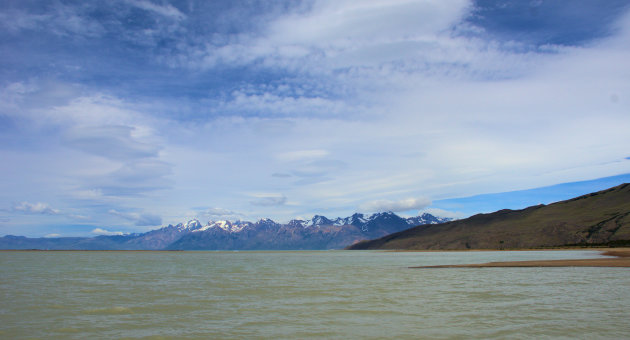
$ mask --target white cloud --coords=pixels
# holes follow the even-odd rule
[[[27,85],[13,84],[5,89],[4,94],[16,102],[14,109],[6,110],[16,120],[26,120],[29,124],[24,123],[27,134],[27,145],[36,147],[41,154],[26,153],[16,154],[16,165],[46,161],[47,171],[43,174],[33,174],[41,169],[33,167],[25,170],[34,177],[41,178],[54,175],[66,177],[63,189],[51,189],[51,191],[67,191],[67,187],[72,187],[72,198],[104,202],[109,198],[144,194],[169,187],[172,183],[168,178],[172,171],[172,165],[160,160],[163,141],[157,132],[163,122],[136,108],[134,104],[116,97],[99,94],[81,95],[61,84],[53,84],[32,82]],[[19,141],[23,137],[16,134],[13,138]],[[52,97],[56,98],[51,104],[47,101]],[[51,179],[50,183],[60,182]]]
[[[72,219],[84,221],[92,219],[88,216],[75,214],[68,214],[67,216]]]
[[[397,212],[412,210],[418,210],[423,209],[430,205],[431,205],[431,200],[425,197],[418,198],[409,198],[396,201],[384,200],[379,200],[371,201],[361,205],[359,209],[362,211],[371,212],[384,212],[388,211]]]
[[[243,214],[225,209],[221,208],[215,208],[207,208],[198,213],[197,216],[198,219],[207,221],[210,220],[222,219],[229,220],[241,220],[244,216]]]
[[[283,195],[275,195],[271,196],[259,196],[254,200],[250,201],[250,204],[257,206],[268,207],[279,206],[284,205],[287,201],[287,197]]]
[[[460,212],[455,212],[437,208],[426,207],[428,208],[420,209],[422,210],[418,213],[428,213],[434,216],[439,217],[455,219],[459,219],[469,217],[465,214]]]
[[[281,153],[276,156],[279,160],[284,161],[292,161],[309,160],[321,158],[329,155],[329,152],[326,150],[317,149],[313,150],[300,150]]]
[[[60,214],[60,210],[52,208],[48,203],[44,203],[40,202],[37,203],[21,202],[13,205],[13,211],[20,212],[28,214],[36,214],[55,215]]]
[[[353,112],[357,109],[348,106],[342,101],[327,98],[320,96],[288,96],[270,91],[266,91],[261,93],[248,93],[241,91],[232,92],[231,100],[219,103],[215,110],[218,112],[227,112],[239,115],[263,115],[273,117],[312,116],[333,117]]]
[[[448,3],[441,1],[376,1],[317,1],[314,5],[312,10],[303,14],[297,14],[278,20],[271,25],[270,33],[270,40],[282,44],[306,44],[323,48],[333,51],[355,48],[364,44],[375,44],[392,41],[409,40],[427,35],[435,34],[447,29],[463,15],[467,5],[467,1],[452,1]]]
[[[140,195],[155,191],[169,189],[173,183],[168,177],[171,173],[172,169],[172,165],[158,160],[139,160],[127,163],[114,171],[104,175],[92,179],[89,185],[96,186],[104,195],[116,197]]]
[[[100,228],[96,228],[91,231],[93,234],[102,235],[112,236],[113,235],[124,235],[124,233],[119,231],[110,231]]]
[[[155,145],[144,143],[133,137],[134,128],[129,126],[115,125],[102,125],[100,126],[77,126],[67,131],[65,136],[67,141],[67,145],[82,151],[96,155],[117,160],[129,160],[153,157],[158,155],[159,148]]]
[[[437,37],[448,36],[448,31],[466,12],[469,7],[468,1],[462,0],[448,2],[438,1],[376,1],[315,1],[309,11],[300,11],[272,20],[264,30],[251,35],[241,33],[229,44],[220,46],[210,45],[188,52],[189,59],[187,64],[203,67],[215,67],[221,64],[241,65],[261,61],[263,66],[296,69],[308,72],[314,71],[327,73],[332,69],[345,67],[374,66],[384,62],[389,62],[418,56],[417,52],[448,48],[450,44],[442,44]]]
[[[225,216],[238,214],[234,212],[226,209],[220,208],[209,208],[205,210],[201,213],[211,216]]]
[[[182,20],[187,17],[176,8],[169,4],[165,5],[158,5],[146,0],[129,0],[128,3],[134,6],[151,12],[157,14],[170,18],[174,20]]]
[[[52,234],[48,234],[43,237],[47,238],[56,238],[61,237],[61,234],[55,233],[50,233]]]
[[[51,10],[44,14],[35,14],[20,10],[9,10],[0,14],[0,25],[7,29],[9,32],[16,33],[23,30],[42,30],[63,37],[97,37],[104,33],[104,27],[97,22],[90,20],[83,15],[78,8],[57,3],[51,7]]]
[[[427,195],[434,200],[521,189],[630,172],[627,147],[630,143],[630,84],[627,80],[629,20],[621,20],[615,36],[580,47],[548,46],[545,51],[520,51],[506,44],[459,32],[470,4],[465,1],[396,1],[314,1],[311,6],[241,21],[259,20],[234,34],[213,33],[199,36],[196,30],[163,55],[156,49],[141,55],[141,60],[165,60],[177,70],[165,70],[154,64],[159,75],[125,73],[144,90],[130,94],[106,84],[66,84],[34,77],[8,81],[0,93],[0,115],[17,126],[0,133],[0,158],[12,166],[0,168],[3,187],[0,204],[10,208],[16,193],[51,203],[47,206],[23,206],[14,220],[30,218],[71,218],[82,214],[109,226],[123,220],[135,225],[156,223],[160,218],[140,211],[158,211],[168,224],[181,222],[184,215],[229,216],[229,212],[249,220],[264,217],[279,219],[318,213],[347,216],[365,201],[369,211],[423,206],[422,200],[406,203],[401,198]],[[125,44],[150,39],[157,43],[170,39],[191,20],[173,6],[138,0],[129,4],[150,12],[159,27],[119,28]],[[159,99],[156,94],[177,86],[167,74],[193,82],[243,70],[242,78],[208,87],[205,80],[192,92]],[[10,34],[47,25],[42,18],[24,17],[22,24],[9,20],[1,25],[15,25]],[[186,210],[199,204],[215,207],[203,212]],[[103,72],[86,69],[82,80]],[[116,67],[118,60],[96,60]],[[60,63],[86,63],[70,58]]]
[[[114,215],[133,222],[135,226],[159,226],[162,222],[161,217],[157,215],[146,213],[125,212],[121,212],[113,209],[109,210],[109,214]]]

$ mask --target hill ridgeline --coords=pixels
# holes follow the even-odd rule
[[[359,242],[346,248],[355,250],[366,249],[429,250],[535,248],[575,245],[630,245],[630,184],[626,183],[609,189],[546,205],[533,206],[520,210],[502,210],[492,213],[475,215],[468,218],[439,224],[419,226],[370,241]]]

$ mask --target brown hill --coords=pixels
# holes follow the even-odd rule
[[[547,205],[532,206],[521,210],[502,210],[492,213],[475,215],[465,219],[440,224],[420,226],[370,241],[363,241],[348,247],[347,249],[398,249],[402,250],[447,249],[487,249],[534,248],[583,244],[594,245],[600,244],[605,245],[626,244],[630,243],[630,184],[626,183],[609,189],[581,196],[576,198]]]

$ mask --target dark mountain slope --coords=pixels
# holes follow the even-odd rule
[[[478,214],[465,219],[439,224],[423,225],[374,240],[361,242],[351,246],[347,249],[483,249],[530,248],[579,244],[602,244],[626,241],[630,240],[630,184],[626,183],[609,189],[589,194],[572,199],[551,204],[534,206],[519,210],[502,210],[488,214]]]

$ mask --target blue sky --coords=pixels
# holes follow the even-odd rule
[[[194,218],[204,220],[272,218],[281,221],[321,214],[332,217],[387,210],[409,215],[424,211],[459,217],[506,208],[514,208],[566,198],[628,181],[630,170],[630,1],[409,1],[181,1],[115,0],[111,1],[0,1],[0,235],[61,236],[139,232]]]

